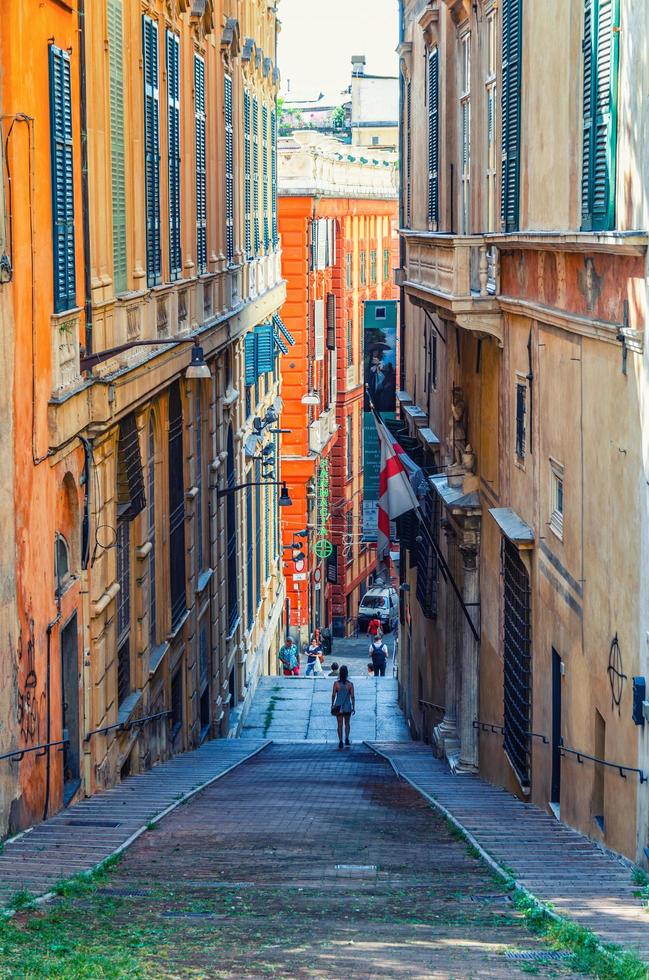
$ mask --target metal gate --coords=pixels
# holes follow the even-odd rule
[[[502,541],[502,563],[504,586],[504,746],[511,763],[523,787],[528,789],[530,782],[531,663],[531,617],[529,576],[515,546],[506,539]]]

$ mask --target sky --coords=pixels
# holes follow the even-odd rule
[[[286,95],[289,83],[291,98],[316,96],[321,91],[327,94],[341,91],[349,85],[351,73],[351,55],[364,54],[367,59],[367,74],[398,75],[398,63],[395,49],[398,43],[398,0],[279,0],[278,15],[282,25],[279,41],[278,60],[282,78],[282,94]]]

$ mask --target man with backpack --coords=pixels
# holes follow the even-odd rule
[[[376,635],[373,639],[368,651],[371,657],[375,677],[380,676],[385,676],[388,653],[388,649],[381,636]]]

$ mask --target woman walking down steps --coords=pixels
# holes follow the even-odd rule
[[[351,714],[355,713],[355,695],[353,683],[348,680],[348,666],[342,665],[339,671],[339,679],[334,682],[332,690],[332,702],[331,713],[336,717],[339,742],[338,748],[343,749],[343,719],[345,727],[345,745],[350,746],[350,724]]]

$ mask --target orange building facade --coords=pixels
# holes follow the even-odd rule
[[[390,277],[395,264],[397,210],[395,157],[389,153],[371,161],[342,151],[348,149],[337,142],[301,132],[279,143],[279,221],[287,299],[281,315],[294,344],[282,362],[283,428],[281,469],[290,487],[295,506],[282,519],[285,576],[287,583],[287,622],[302,641],[314,627],[331,627],[335,635],[348,635],[353,629],[357,606],[375,570],[375,548],[362,540],[363,458],[363,307],[365,300],[397,297]],[[348,187],[352,193],[341,198],[339,188]]]

